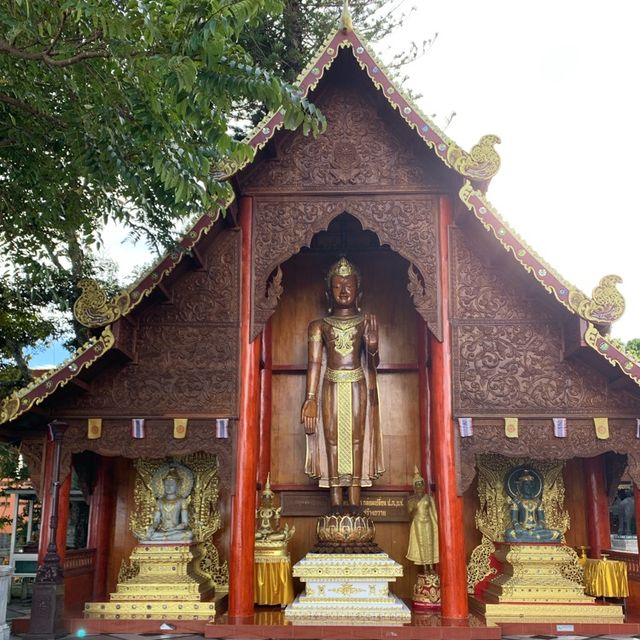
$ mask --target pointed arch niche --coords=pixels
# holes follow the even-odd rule
[[[318,484],[304,474],[305,452],[305,436],[300,420],[300,410],[305,394],[307,351],[307,330],[309,322],[327,315],[324,278],[329,267],[343,254],[361,271],[363,294],[361,305],[363,313],[375,313],[379,323],[381,360],[378,378],[386,471],[370,491],[389,491],[398,496],[410,490],[415,466],[423,464],[425,418],[421,409],[426,400],[426,389],[420,372],[425,366],[424,341],[425,323],[418,313],[407,288],[409,262],[387,245],[381,243],[375,232],[363,229],[359,221],[348,213],[341,213],[332,220],[325,230],[315,233],[308,246],[281,264],[281,295],[270,322],[271,407],[270,467],[272,484],[282,492],[316,491]],[[393,590],[402,597],[410,597],[416,568],[405,559],[409,527],[406,522],[376,522],[376,541],[397,561],[405,566],[405,574]],[[283,518],[297,529],[290,548],[293,563],[303,557],[315,543],[316,516],[287,516],[286,509]],[[425,398],[420,398],[421,388]]]

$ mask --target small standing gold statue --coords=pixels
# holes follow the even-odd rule
[[[311,322],[308,329],[308,362],[306,396],[301,412],[301,418],[307,437],[307,453],[305,471],[309,476],[320,479],[320,486],[330,486],[331,507],[338,511],[343,505],[343,488],[347,489],[347,498],[350,509],[356,512],[360,506],[360,486],[370,486],[372,478],[376,478],[384,472],[376,376],[376,368],[379,362],[377,320],[374,314],[361,314],[359,303],[361,295],[360,273],[344,256],[330,268],[326,278],[327,297],[330,303],[329,316]],[[322,390],[321,410],[327,461],[328,478],[322,478],[318,428],[319,410],[317,394],[322,364],[323,345],[326,350],[326,369]],[[366,371],[362,366],[363,355],[366,362]],[[366,451],[368,459],[363,462]]]
[[[439,606],[440,602],[440,586],[439,577],[435,570],[435,566],[439,561],[438,521],[435,500],[431,494],[426,493],[425,482],[416,465],[413,482],[414,492],[408,499],[407,506],[409,513],[412,517],[410,531],[409,544],[406,557],[415,564],[422,567],[422,572],[418,574],[417,580],[414,586],[413,605],[415,610],[427,609]]]

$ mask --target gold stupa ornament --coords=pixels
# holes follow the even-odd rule
[[[266,556],[288,556],[287,543],[295,532],[295,527],[290,527],[286,523],[282,529],[280,524],[281,516],[281,506],[275,506],[275,493],[271,490],[270,479],[270,474],[268,474],[266,483],[260,497],[260,503],[256,511],[255,553],[257,558],[262,558]]]

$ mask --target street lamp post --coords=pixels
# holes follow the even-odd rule
[[[64,422],[55,420],[48,425],[54,446],[54,454],[52,474],[53,478],[49,530],[49,541],[43,564],[38,567],[33,590],[30,625],[29,632],[25,637],[29,640],[48,640],[66,635],[63,622],[64,600],[64,587],[63,574],[56,542],[56,538],[58,523],[58,505],[60,485],[60,468],[62,439],[69,425]]]

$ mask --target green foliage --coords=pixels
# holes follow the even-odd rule
[[[172,244],[178,219],[190,218],[212,208],[229,194],[229,186],[215,178],[215,165],[248,159],[253,151],[230,136],[229,121],[239,101],[259,102],[269,109],[285,108],[285,127],[303,126],[315,135],[324,125],[323,117],[297,91],[270,72],[257,67],[238,41],[244,30],[253,29],[264,12],[278,14],[283,6],[276,0],[9,0],[0,4],[0,252],[1,256],[0,377],[10,384],[24,382],[29,374],[23,350],[57,328],[46,316],[53,308],[67,313],[78,293],[75,283],[83,277],[100,275],[93,253],[100,244],[100,231],[109,220],[125,224],[136,237],[143,237],[159,247]],[[85,336],[81,327],[75,326],[75,347]]]
[[[635,338],[637,339],[632,339],[627,342],[625,346],[625,350],[628,355],[635,360],[640,363],[640,338]]]
[[[261,11],[277,12],[281,4],[274,0],[125,0],[116,3],[109,0],[9,0],[0,6],[0,217],[0,243],[8,256],[33,270],[40,260],[47,260],[74,235],[82,246],[95,244],[99,227],[110,219],[132,226],[139,234],[148,233],[163,242],[169,242],[177,218],[199,214],[227,195],[229,187],[217,180],[211,170],[222,160],[241,161],[250,156],[250,148],[231,139],[228,121],[237,101],[259,101],[271,109],[284,105],[287,126],[293,127],[306,122],[314,133],[322,127],[322,117],[291,88],[269,72],[256,67],[237,41],[243,30],[254,28]]]

